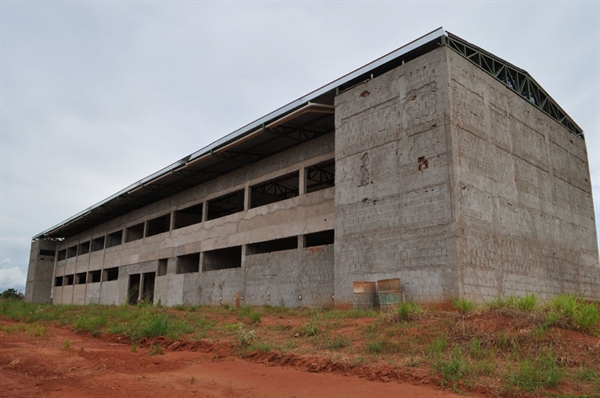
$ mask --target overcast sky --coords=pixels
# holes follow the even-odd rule
[[[600,136],[599,127],[600,13],[598,1],[576,2],[392,2],[330,2],[69,1],[1,1],[1,216],[0,289],[24,288],[32,237],[142,178],[291,101],[441,26],[453,33],[528,71],[585,131],[596,207],[596,220],[600,219]]]

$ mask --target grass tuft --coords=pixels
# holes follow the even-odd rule
[[[459,298],[455,299],[452,299],[452,303],[453,305],[457,310],[460,314],[466,314],[474,311],[476,307],[476,305],[471,301],[465,299]]]

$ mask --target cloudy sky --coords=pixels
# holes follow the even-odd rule
[[[600,13],[598,1],[530,2],[504,1],[419,2],[399,1],[310,2],[296,1],[212,2],[190,1],[1,1],[1,170],[0,291],[11,287],[24,290],[31,237],[144,177],[285,104],[441,26],[463,38],[528,71],[586,132],[596,211],[596,220],[600,219],[600,136],[599,127]]]

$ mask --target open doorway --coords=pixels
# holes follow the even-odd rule
[[[132,305],[136,305],[138,301],[140,289],[140,274],[134,274],[129,276],[129,286],[127,300],[128,298],[128,303]]]
[[[141,298],[144,303],[153,304],[154,295],[155,279],[155,272],[143,273],[143,281],[142,298]]]

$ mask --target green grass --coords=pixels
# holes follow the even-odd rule
[[[437,370],[442,375],[441,385],[443,386],[456,383],[465,377],[470,370],[469,365],[460,348],[455,346],[449,359],[442,359],[441,357],[435,360],[432,367]]]
[[[7,326],[9,325],[0,325],[0,330],[9,333],[24,333],[32,337],[48,337],[47,327],[43,323],[24,324],[20,323],[15,325]]]
[[[571,347],[566,347],[557,326],[591,334],[597,333],[599,325],[597,306],[574,296],[558,296],[546,303],[541,303],[535,295],[500,298],[477,308],[478,317],[461,316],[475,310],[475,305],[466,300],[453,302],[460,314],[452,312],[425,312],[418,304],[410,302],[399,304],[397,312],[386,312],[328,309],[293,309],[278,307],[182,306],[176,309],[145,304],[116,306],[96,305],[81,306],[32,304],[21,301],[6,302],[0,299],[0,319],[11,319],[20,323],[0,326],[2,333],[22,333],[37,337],[47,337],[50,325],[66,325],[75,331],[94,335],[117,333],[127,338],[133,352],[144,346],[149,347],[147,352],[152,355],[160,354],[164,347],[151,345],[156,337],[162,336],[172,339],[206,339],[211,342],[232,343],[238,356],[252,351],[293,353],[297,355],[321,355],[336,361],[346,361],[350,364],[380,364],[384,362],[393,367],[428,367],[433,377],[445,386],[459,392],[468,392],[477,385],[492,385],[495,394],[548,396],[551,389],[568,385],[583,396],[600,396],[600,367],[597,363],[596,351],[577,348],[576,366],[572,364]],[[353,340],[354,333],[359,334],[359,339]],[[356,344],[366,340],[366,346]]]
[[[516,299],[516,305],[517,309],[523,312],[531,312],[535,310],[537,302],[537,296],[533,293]]]
[[[418,319],[423,313],[423,310],[419,304],[414,302],[404,302],[399,304],[397,311],[398,319],[402,321],[409,321]]]
[[[563,372],[558,365],[557,360],[553,355],[551,351],[548,351],[535,358],[526,358],[517,364],[517,369],[509,371],[505,374],[504,381],[506,386],[509,390],[516,389],[528,392],[534,391],[543,388],[548,389],[552,389],[556,387],[563,376]]]
[[[594,335],[600,336],[600,310],[596,304],[586,302],[572,295],[560,295],[553,298],[547,316],[546,320],[548,324],[560,326],[568,329],[575,330]]]
[[[476,307],[476,305],[472,302],[468,300],[459,298],[460,299],[452,299],[452,303],[453,305],[457,310],[460,314],[466,314],[474,311]]]

